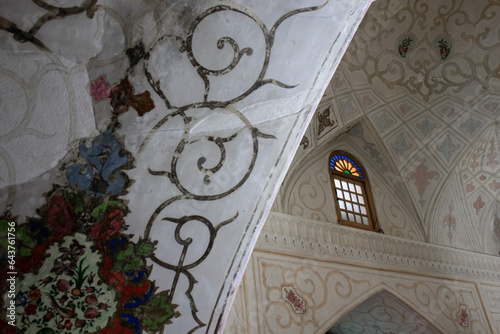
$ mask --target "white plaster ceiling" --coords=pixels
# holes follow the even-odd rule
[[[312,149],[331,150],[340,134],[345,133],[353,138],[364,134],[348,130],[358,123],[375,130],[377,139],[362,138],[365,142],[364,148],[354,153],[372,160],[374,167],[380,159],[394,166],[405,184],[406,194],[431,242],[498,255],[500,248],[500,224],[497,211],[500,206],[499,144],[500,96],[500,20],[500,3],[488,1],[437,1],[381,0],[373,3],[358,30],[328,88],[299,150],[297,162],[308,155]],[[412,41],[403,58],[400,52],[399,45],[409,36]],[[439,45],[440,40],[445,41],[450,49],[446,58],[441,54],[449,51]],[[376,143],[382,143],[382,150],[376,148]]]

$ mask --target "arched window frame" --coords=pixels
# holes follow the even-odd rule
[[[335,204],[339,224],[367,230],[379,232],[380,228],[377,220],[368,177],[364,169],[355,157],[344,151],[336,150],[331,153],[329,159],[329,171],[333,195],[335,200]],[[341,182],[344,181],[351,185],[347,191],[349,195],[355,194],[360,213],[356,218],[353,206],[357,203],[346,199],[344,195],[347,189],[339,189],[336,185],[335,179],[339,180],[341,187],[346,185]],[[335,169],[335,161],[339,160],[338,157],[344,157],[346,161],[351,162],[351,170],[354,174],[358,173],[359,176]],[[366,215],[361,213],[361,200],[358,201],[359,192],[356,184],[361,189]],[[343,198],[339,199],[337,192],[341,190]],[[347,202],[351,203],[352,210],[348,210],[347,206]],[[363,217],[367,217],[368,224],[364,223]],[[354,217],[351,221],[349,213]],[[344,202],[344,209],[342,206],[340,202]],[[342,213],[344,210],[344,216]]]

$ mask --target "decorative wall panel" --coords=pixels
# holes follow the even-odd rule
[[[324,261],[314,261],[297,258],[292,260],[286,256],[255,251],[253,256],[252,269],[245,277],[247,292],[255,295],[257,300],[255,307],[258,322],[252,332],[261,333],[323,333],[338,321],[339,330],[346,322],[348,312],[381,291],[392,296],[406,307],[408,314],[417,314],[424,320],[410,321],[400,314],[402,308],[398,308],[398,313],[394,313],[389,302],[377,302],[366,315],[350,319],[348,332],[371,333],[374,329],[385,330],[392,328],[411,330],[426,328],[428,333],[490,333],[491,329],[474,283],[450,280],[438,280],[420,275],[408,275],[338,264],[333,259]],[[289,305],[280,298],[280,288],[283,284],[293,286],[307,303],[307,310],[302,314],[295,313]],[[458,317],[464,305],[468,312],[466,317]],[[363,322],[371,311],[373,321],[369,323]],[[461,319],[467,319],[467,324],[461,323]]]
[[[405,330],[428,327],[426,332],[452,333],[496,333],[498,314],[499,264],[496,257],[413,241],[335,225],[303,220],[281,214],[271,213],[264,227],[244,278],[244,289],[237,292],[253,298],[245,298],[247,321],[252,333],[276,333],[293,331],[299,333],[326,333],[336,322],[339,328],[349,318],[349,325],[345,332],[373,333],[374,330],[385,331],[396,328]],[[304,313],[296,313],[282,297],[281,290],[283,286],[291,286],[307,305]],[[355,312],[368,300],[372,300],[370,310],[361,315]],[[232,311],[242,314],[235,304]],[[398,304],[397,313],[393,309],[392,304]]]

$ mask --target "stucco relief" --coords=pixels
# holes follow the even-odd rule
[[[445,175],[454,171],[457,165],[461,163],[462,157],[471,144],[475,143],[478,136],[492,125],[492,117],[496,117],[499,109],[495,91],[477,92],[469,103],[452,93],[445,92],[428,102],[423,102],[421,97],[398,91],[386,96],[364,82],[357,71],[352,72],[345,58],[341,64],[330,86],[338,96],[348,96],[352,90],[360,97],[371,91],[372,106],[364,111],[366,118],[361,117],[362,130],[359,134],[360,125],[355,125],[343,136],[348,137],[367,155],[372,155],[385,150],[389,156],[386,161],[395,161],[397,173],[404,177],[407,189],[412,196],[412,202],[422,220],[432,219],[429,212],[433,199],[440,196],[447,179]],[[476,196],[465,204],[481,215],[491,198],[487,195],[477,193],[481,187],[488,187],[489,191],[500,189],[500,183],[493,179],[474,182],[469,178],[465,188],[466,193],[476,192]],[[370,139],[370,134],[365,133],[372,126],[375,139]],[[342,115],[341,110],[334,109],[340,119]],[[385,99],[385,103],[379,105],[377,101]],[[377,141],[381,141],[382,148],[377,146]],[[372,125],[366,126],[367,121]],[[386,154],[380,154],[381,158]]]
[[[495,238],[495,219],[499,207],[500,187],[496,186],[499,180],[500,166],[499,129],[496,123],[489,127],[480,137],[475,145],[471,146],[469,150],[464,154],[457,169],[460,176],[461,191],[465,194],[465,200],[467,204],[465,208],[472,222],[478,229],[480,239],[484,249],[488,253],[497,255],[500,249]]]
[[[265,301],[261,304],[264,308],[263,314],[264,318],[259,320],[264,322],[265,331],[269,333],[284,333],[291,328],[298,333],[307,333],[313,331],[322,325],[320,315],[318,311],[326,306],[328,301],[335,300],[337,305],[346,303],[349,299],[359,297],[359,290],[363,290],[370,286],[369,280],[357,280],[352,278],[340,271],[332,270],[325,272],[324,268],[316,268],[304,265],[292,266],[274,261],[267,261],[262,259],[258,267],[261,276],[254,279],[262,280],[262,290],[258,293],[265,297]],[[298,313],[287,307],[281,300],[281,288],[283,284],[293,285],[307,303],[307,312]]]
[[[336,261],[346,263],[359,262],[369,266],[373,265],[386,267],[402,272],[438,273],[442,275],[462,276],[466,280],[500,280],[500,268],[496,256],[480,255],[475,251],[468,251],[436,245],[432,240],[430,244],[352,228],[338,225],[300,218],[278,213],[271,213],[259,237],[257,249],[265,251],[275,252],[317,260],[328,261],[336,258]]]
[[[342,135],[350,138],[358,147],[357,151],[376,159],[376,155],[396,164],[394,170],[404,179],[405,193],[409,192],[412,198],[409,206],[414,207],[421,221],[433,220],[432,203],[442,196],[448,177],[461,162],[465,153],[497,120],[500,110],[500,99],[496,91],[500,68],[493,61],[500,44],[492,32],[498,30],[496,17],[500,5],[486,1],[476,2],[452,2],[443,6],[431,1],[420,1],[418,6],[408,1],[389,1],[381,0],[371,7],[330,84],[317,116],[325,117],[324,112],[329,105],[339,126],[309,146],[307,153],[299,152],[291,169],[310,159],[308,155],[314,148],[323,149],[329,138]],[[495,204],[500,181],[485,176],[480,180],[469,178],[460,191],[465,201],[455,203],[455,207],[465,207],[475,215],[474,219],[490,221],[491,206]],[[458,219],[468,225],[468,231],[475,228],[468,217],[461,215]],[[317,121],[313,132],[324,134],[326,130]],[[365,130],[373,127],[374,140]],[[443,242],[448,245],[451,239],[447,237]],[[385,146],[386,155],[380,147]]]

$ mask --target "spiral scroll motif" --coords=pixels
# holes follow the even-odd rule
[[[263,133],[232,105],[248,96],[264,85],[271,84],[284,88],[292,88],[293,86],[266,77],[276,32],[282,22],[293,15],[319,9],[323,6],[297,9],[282,16],[270,29],[254,14],[244,8],[221,5],[210,8],[199,15],[189,27],[186,40],[178,36],[165,35],[158,39],[145,54],[143,68],[146,76],[152,88],[163,101],[170,113],[158,122],[143,142],[139,152],[143,152],[147,147],[152,137],[174,119],[183,123],[183,132],[173,154],[168,168],[161,170],[149,168],[150,174],[166,179],[177,188],[178,194],[168,199],[159,205],[150,218],[144,233],[146,238],[151,238],[154,230],[158,224],[176,224],[175,240],[183,249],[177,264],[155,256],[151,259],[160,266],[176,272],[170,295],[171,299],[176,291],[176,285],[181,275],[189,279],[189,287],[185,293],[190,301],[192,314],[198,325],[192,331],[206,325],[197,317],[196,302],[191,294],[196,278],[189,271],[203,262],[210,252],[219,229],[237,219],[238,213],[215,226],[209,219],[200,215],[192,215],[180,217],[163,217],[165,211],[175,203],[190,201],[200,202],[212,202],[228,196],[242,187],[252,173],[259,151],[259,141],[276,139],[271,135]],[[229,62],[216,69],[199,59],[200,55],[195,52],[197,28],[212,15],[236,14],[252,21],[261,31],[265,45],[261,67],[254,82],[245,86],[242,91],[224,99],[211,100],[211,79],[237,71],[245,57],[257,57],[252,47],[243,47],[231,36],[222,36],[216,40],[216,47],[227,56],[228,48],[232,56],[224,58]],[[175,106],[159,79],[155,77],[150,60],[161,44],[167,39],[179,44],[179,53],[186,53],[189,62],[203,82],[204,87],[203,100],[181,106]],[[183,227],[195,221],[205,226],[202,233],[207,234],[206,248],[197,259],[188,264],[183,262],[195,242],[192,237],[180,237]],[[204,119],[211,116],[232,124],[231,130],[227,129],[227,135],[193,134],[196,125],[193,120],[200,117]],[[239,141],[248,144],[238,146],[250,148],[244,151],[235,152],[229,148],[232,144]],[[218,155],[205,156],[207,146],[218,151]],[[246,166],[245,170],[232,170],[230,165],[236,165],[234,161],[238,161],[238,166]],[[200,158],[188,160],[192,155]],[[228,175],[225,180],[223,175]]]

